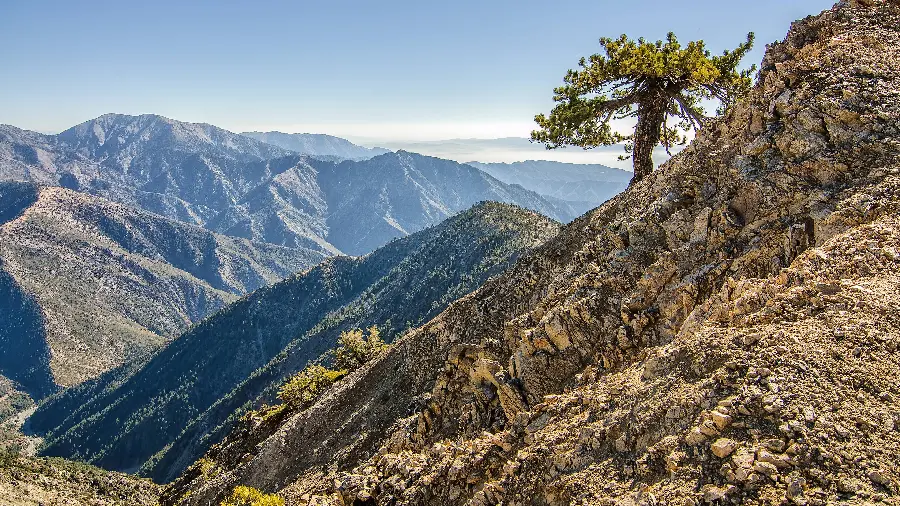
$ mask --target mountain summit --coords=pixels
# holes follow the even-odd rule
[[[246,132],[242,135],[298,153],[321,157],[327,157],[339,159],[362,160],[390,152],[391,151],[383,148],[368,148],[354,144],[348,140],[342,138],[324,134],[299,133],[291,134],[274,131],[268,132]]]

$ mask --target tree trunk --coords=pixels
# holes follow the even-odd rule
[[[638,119],[633,139],[633,159],[634,175],[630,184],[635,184],[653,171],[654,165],[652,154],[655,147],[659,144],[661,136],[661,130],[664,121],[666,105],[665,96],[649,98],[638,105]]]

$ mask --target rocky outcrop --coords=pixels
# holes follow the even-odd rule
[[[870,2],[868,6],[846,3],[795,24],[784,42],[769,47],[753,93],[703,130],[691,146],[643,181],[566,227],[559,236],[419,329],[406,334],[386,355],[351,375],[308,410],[291,417],[278,431],[217,474],[184,476],[166,503],[208,504],[241,483],[283,495],[290,504],[692,504],[734,501],[807,504],[896,501],[900,470],[893,455],[899,443],[896,376],[900,373],[900,314],[895,302],[900,296],[900,157],[900,9],[889,2]]]

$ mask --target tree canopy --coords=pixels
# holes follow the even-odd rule
[[[652,158],[653,149],[660,144],[668,151],[673,145],[686,143],[686,133],[703,127],[708,118],[702,104],[703,100],[719,100],[721,111],[750,89],[756,66],[740,71],[737,65],[754,44],[754,33],[748,34],[747,40],[735,49],[713,57],[703,41],[694,41],[682,46],[674,34],[669,33],[666,41],[649,42],[642,38],[635,41],[624,35],[616,39],[600,38],[600,44],[605,54],[596,54],[580,60],[578,70],[569,70],[564,79],[565,85],[554,89],[554,100],[557,104],[548,116],[539,113],[534,119],[541,128],[532,132],[531,140],[543,143],[550,149],[571,145],[586,148],[623,143],[633,160],[634,170],[633,184],[654,169]],[[613,130],[610,120],[637,117],[634,133],[627,135]]]

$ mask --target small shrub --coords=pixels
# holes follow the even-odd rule
[[[285,382],[277,394],[283,404],[274,408],[264,408],[259,412],[252,412],[246,416],[252,418],[259,417],[264,420],[282,413],[284,409],[297,410],[309,406],[330,386],[349,372],[357,368],[381,354],[389,346],[380,338],[380,333],[375,325],[368,329],[368,336],[360,328],[342,332],[338,341],[338,346],[333,352],[336,369],[330,369],[317,364],[308,366]]]
[[[356,329],[342,332],[338,340],[339,345],[334,351],[334,361],[337,368],[352,371],[381,354],[388,346],[382,339],[377,326],[373,326],[368,329],[368,336],[365,336],[362,330]]]
[[[229,498],[219,504],[222,506],[284,506],[285,500],[275,495],[265,494],[254,488],[240,485],[236,487]]]
[[[342,377],[347,374],[347,370],[332,370],[319,365],[311,365],[289,379],[278,392],[278,396],[282,403],[291,409],[300,409],[314,402],[325,389]]]
[[[202,457],[197,461],[197,465],[201,475],[206,476],[211,474],[216,468],[216,464],[213,460],[206,457]]]

